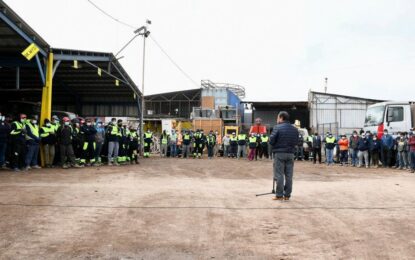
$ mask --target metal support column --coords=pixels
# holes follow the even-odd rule
[[[19,90],[20,88],[20,67],[16,67],[16,90]]]
[[[46,77],[45,84],[42,91],[41,117],[40,118],[39,124],[41,127],[43,123],[45,119],[51,119],[52,105],[52,93],[53,71],[53,53],[49,53],[47,61],[46,72]],[[43,168],[45,163],[43,149],[41,149],[41,162]]]

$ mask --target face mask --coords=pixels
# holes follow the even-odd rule
[[[37,122],[37,120],[32,120],[32,122],[31,120],[32,124],[36,124]]]
[[[377,138],[373,138],[374,141],[377,141]]]
[[[355,137],[357,137],[357,134],[352,135]]]
[[[91,123],[88,123],[85,125],[90,126],[91,126]]]
[[[23,123],[27,120],[24,118],[20,119],[21,122]]]
[[[102,123],[98,123],[98,125],[97,123],[98,127],[102,127]]]
[[[384,135],[388,135],[388,132],[384,132]]]
[[[4,121],[5,119],[5,117],[4,116],[0,116],[0,121]]]
[[[49,127],[52,125],[50,123],[46,123],[46,126]]]
[[[65,127],[66,126],[69,126],[70,122],[64,122]]]

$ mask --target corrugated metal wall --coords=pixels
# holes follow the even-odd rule
[[[332,129],[333,134],[351,134],[355,130],[363,128],[367,107],[377,102],[376,101],[359,98],[341,96],[314,92],[310,92],[309,95],[310,117],[310,126],[314,131],[318,131],[321,135],[325,131],[330,131],[327,129]]]
[[[253,121],[257,118],[261,118],[264,125],[267,126],[267,130],[271,129],[275,124],[276,126],[276,120],[277,116],[280,111],[286,111],[289,113],[290,117],[290,122],[293,123],[297,120],[301,121],[301,126],[306,128],[309,124],[309,116],[308,111],[306,108],[302,109],[301,108],[294,110],[287,108],[278,108],[274,109],[257,109],[253,111]],[[254,122],[250,124],[246,123],[245,121],[245,125],[249,126],[253,124]]]

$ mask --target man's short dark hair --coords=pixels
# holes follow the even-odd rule
[[[288,121],[289,120],[289,116],[288,112],[284,111],[281,111],[280,113],[279,111],[278,118],[280,118],[284,121]]]

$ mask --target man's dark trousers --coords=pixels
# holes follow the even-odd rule
[[[317,156],[318,156],[318,160],[320,164],[322,162],[321,157],[321,147],[319,148],[313,148],[313,156],[314,154],[313,159],[313,160],[315,164],[317,160]]]
[[[294,163],[294,154],[290,153],[274,153],[274,177],[277,181],[277,185],[276,196],[279,197],[290,197],[292,190],[292,183]]]

